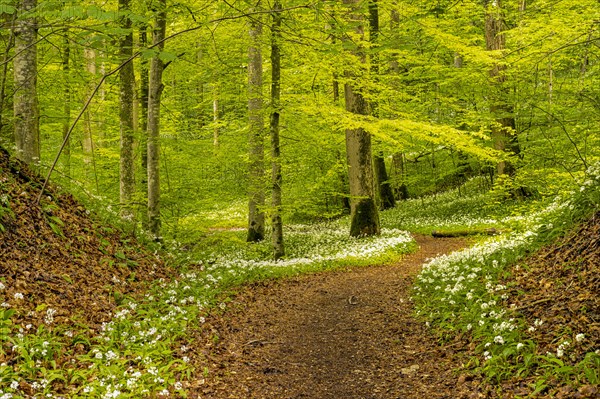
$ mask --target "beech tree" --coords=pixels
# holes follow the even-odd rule
[[[21,0],[18,4],[18,17],[14,24],[15,55],[14,60],[14,83],[15,89],[14,100],[14,135],[16,146],[16,156],[28,164],[36,164],[40,159],[39,114],[37,92],[37,23],[34,15],[38,0]]]
[[[496,62],[490,71],[491,86],[492,90],[490,110],[495,120],[491,127],[494,149],[505,152],[510,156],[517,156],[520,152],[514,114],[514,107],[509,103],[506,85],[506,66],[500,62]],[[501,0],[487,1],[485,3],[485,29],[486,49],[490,51],[501,51],[505,49],[506,45],[505,31],[507,27],[504,20]],[[512,176],[515,172],[515,166],[510,160],[502,160],[497,163],[497,175],[507,174]]]
[[[119,76],[120,84],[120,93],[119,97],[120,111],[119,115],[120,125],[120,193],[121,217],[126,220],[133,221],[134,217],[134,212],[132,206],[132,202],[135,189],[134,141],[134,102],[135,98],[134,94],[135,80],[133,62],[129,62],[121,68]],[[132,23],[129,14],[131,10],[131,0],[119,0],[120,26],[124,32],[120,38],[119,49],[120,61],[124,62],[130,59],[133,54],[133,38]]]
[[[281,82],[280,83],[281,67],[280,63],[281,59],[280,47],[282,38],[281,35],[281,12],[282,4],[277,0],[275,0],[273,7],[271,33],[271,68],[272,72],[271,87],[271,109],[270,124],[272,176],[271,175],[272,191],[272,215],[271,219],[272,225],[272,242],[274,258],[278,259],[285,255],[284,245],[283,226],[281,214],[282,196],[282,181],[280,153],[280,137],[279,133]]]
[[[262,89],[263,81],[262,76],[263,68],[261,44],[262,28],[261,15],[251,16],[249,27],[250,45],[248,51],[248,82],[249,154],[249,189],[248,193],[249,201],[247,242],[254,242],[263,241],[265,233],[265,217],[264,208],[265,204],[264,179],[265,175],[264,164],[264,146],[265,132],[263,116],[263,106]],[[260,0],[254,9],[260,9]]]
[[[383,151],[374,153],[373,166],[375,174],[375,179],[378,190],[380,206],[383,210],[395,207],[395,199],[387,171]],[[378,76],[380,71],[379,66],[380,59],[377,53],[378,40],[379,36],[379,11],[378,0],[369,0],[369,38],[371,49],[371,74],[375,86],[378,86],[379,82]],[[371,103],[371,111],[373,116],[378,117],[377,93],[373,93],[375,98]]]
[[[379,215],[375,200],[373,168],[372,163],[371,135],[362,127],[346,128],[346,146],[351,202],[351,220],[350,235],[356,237],[380,234]],[[364,27],[365,19],[364,14],[360,8],[361,4],[360,0],[343,0],[343,3],[349,6],[348,22],[354,26],[353,36],[355,40],[351,43],[348,39],[348,46],[353,47],[352,52],[353,57],[363,64],[360,69],[364,73],[366,58],[365,52],[360,43],[364,38]],[[369,115],[369,104],[362,93],[358,73],[346,69],[345,76],[347,80],[344,86],[345,100],[346,111],[359,115]]]
[[[147,137],[148,137],[147,154],[148,196],[148,225],[149,231],[155,240],[161,240],[160,195],[160,171],[159,167],[160,139],[160,119],[161,97],[163,89],[162,77],[164,68],[164,64],[159,53],[164,49],[164,42],[166,31],[166,0],[160,0],[157,4],[156,14],[154,24],[152,31],[152,42],[157,53],[151,59],[149,75],[148,106]]]

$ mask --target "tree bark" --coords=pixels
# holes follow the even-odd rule
[[[496,62],[490,73],[492,88],[492,93],[490,111],[495,118],[495,122],[491,127],[493,144],[495,149],[513,155],[518,155],[520,151],[516,129],[513,106],[509,102],[507,98],[508,94],[505,87],[506,77],[506,66]],[[486,1],[485,6],[485,29],[486,49],[490,51],[497,51],[505,49],[505,35],[503,31],[505,28],[501,0],[495,0],[492,2]],[[497,163],[497,171],[498,175],[514,175],[515,171],[515,167],[511,161],[503,160]]]
[[[364,128],[346,128],[346,141],[347,159],[349,167],[349,178],[351,201],[351,220],[350,235],[356,237],[380,234],[379,215],[374,196],[374,181],[371,148],[371,136]],[[346,71],[347,82],[344,87],[345,101],[346,110],[352,113],[360,115],[369,115],[369,105],[361,92],[360,85],[356,82],[358,77],[355,72]],[[347,5],[352,9],[348,20],[355,26],[355,32],[361,39],[364,35],[364,14],[359,10],[360,0],[342,0]],[[352,53],[358,58],[364,70],[366,62],[366,57],[363,50],[357,44]]]
[[[220,146],[220,129],[219,125],[220,117],[219,96],[220,96],[219,84],[220,83],[216,82],[213,87],[213,122],[214,126],[213,133],[213,146],[216,154]]]
[[[273,7],[273,20],[271,34],[271,57],[272,75],[271,98],[270,134],[271,138],[272,174],[271,178],[272,184],[272,246],[274,259],[279,259],[285,255],[283,231],[283,226],[281,214],[282,198],[282,176],[280,154],[280,138],[279,134],[280,106],[280,96],[281,92],[280,81],[280,66],[281,56],[280,52],[281,34],[281,12],[282,6],[279,0],[275,0]]]
[[[264,160],[264,133],[262,87],[262,58],[261,45],[262,23],[257,15],[250,22],[249,34],[251,42],[248,54],[248,103],[249,125],[249,209],[247,242],[254,242],[263,241],[265,232],[265,220],[264,207],[265,203],[264,180],[265,175]],[[259,1],[256,8],[261,7]]]
[[[130,62],[123,66],[119,73],[120,83],[120,95],[119,100],[120,110],[119,114],[120,124],[120,193],[121,217],[130,222],[134,220],[134,211],[132,205],[135,188],[134,141],[134,123],[135,79],[133,62]],[[133,51],[133,39],[132,22],[128,15],[131,5],[131,0],[119,0],[118,4],[120,16],[120,26],[125,33],[120,39],[119,47],[120,61],[123,62],[131,58]]]
[[[162,76],[164,68],[164,63],[157,54],[151,59],[149,77],[148,115],[147,128],[148,144],[147,148],[148,198],[148,229],[154,240],[161,241],[160,196],[159,148],[160,122],[160,113],[161,97],[163,89]],[[155,49],[160,52],[164,49],[164,41],[166,30],[166,0],[160,0],[156,11],[155,24],[153,28],[153,44],[156,44]]]
[[[7,81],[9,77],[9,62],[11,54],[11,50],[14,45],[14,29],[10,29],[7,33],[8,35],[2,61],[2,74],[0,80],[0,137],[4,137],[4,130],[5,124],[3,116],[4,114],[6,98],[6,87]],[[11,132],[10,136],[13,136],[14,132]],[[12,22],[14,25],[14,20]]]
[[[71,177],[71,142],[68,133],[70,128],[71,118],[71,91],[70,68],[70,44],[67,30],[65,33],[62,57],[62,68],[64,76],[64,86],[63,90],[64,96],[63,112],[62,135],[63,141],[66,141],[63,151],[63,155],[65,174],[67,177]]]
[[[140,61],[140,93],[139,97],[141,110],[139,128],[140,133],[141,161],[142,170],[147,172],[147,126],[148,112],[149,78],[148,61],[142,57]],[[141,25],[139,35],[140,47],[144,48],[148,45],[147,30],[148,28],[146,24]],[[144,176],[141,181],[145,192],[147,192],[147,176]]]
[[[28,14],[33,12],[37,5],[37,0],[21,0],[18,5],[19,16],[14,26],[15,45],[14,68],[14,83],[16,90],[14,96],[14,133],[17,157],[28,164],[33,165],[39,162],[40,158],[39,113],[37,94],[37,23],[36,18]]]
[[[391,186],[389,181],[384,158],[382,152],[376,152],[374,155],[374,162],[373,164],[376,180],[375,180],[378,191],[380,203],[380,208],[384,210],[395,207],[395,200]],[[379,10],[377,0],[370,0],[369,5],[369,28],[371,48],[371,72],[372,78],[375,84],[375,90],[377,90],[379,70],[379,58],[377,54],[377,49],[379,33]],[[374,117],[379,117],[377,98],[377,91],[373,97],[376,99],[371,102],[371,112]]]
[[[89,166],[93,163],[94,149],[92,122],[89,107],[85,112],[84,116],[83,137],[82,144],[84,160],[84,164],[86,165],[86,173]],[[89,75],[91,75],[92,80],[89,84],[89,92],[92,92],[94,83],[93,79],[96,75],[96,51],[90,48],[84,48],[84,58],[86,65],[86,70]]]

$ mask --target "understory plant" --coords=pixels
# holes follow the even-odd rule
[[[544,382],[551,378],[568,381],[574,378],[580,383],[599,384],[600,356],[599,351],[587,353],[584,360],[571,366],[561,357],[570,345],[578,345],[585,336],[585,331],[573,331],[572,338],[561,341],[554,353],[538,354],[535,342],[527,338],[526,330],[533,331],[545,321],[536,320],[529,326],[517,309],[506,308],[505,301],[508,297],[508,287],[499,282],[510,278],[510,268],[519,268],[518,261],[533,251],[563,235],[584,218],[597,211],[600,205],[600,165],[589,168],[585,178],[578,190],[557,198],[544,209],[517,220],[515,231],[482,241],[467,249],[438,257],[426,264],[416,281],[413,297],[416,304],[417,313],[436,329],[442,338],[449,339],[458,335],[471,337],[476,344],[477,356],[470,362],[490,380],[497,382],[512,376],[540,375],[534,389],[539,391],[545,387]]]
[[[45,314],[43,326],[17,325],[12,320],[14,313],[4,285],[0,285],[0,332],[2,339],[0,346],[0,359],[11,359],[0,364],[0,399],[30,398],[126,398],[184,396],[194,373],[205,366],[201,357],[187,340],[193,330],[202,328],[207,312],[211,309],[227,309],[227,290],[240,284],[266,278],[275,278],[351,265],[364,265],[389,261],[414,249],[414,241],[408,232],[392,229],[383,229],[381,236],[361,239],[349,238],[341,225],[323,224],[312,226],[295,226],[289,230],[288,258],[278,261],[267,261],[260,251],[250,249],[226,254],[183,254],[177,259],[181,264],[180,277],[172,281],[159,281],[154,288],[140,300],[120,296],[116,299],[119,306],[108,322],[98,330],[82,325],[62,326],[54,323],[54,309],[40,308],[36,310]]]

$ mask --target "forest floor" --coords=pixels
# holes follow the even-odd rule
[[[478,397],[476,389],[456,373],[464,359],[451,345],[442,346],[425,323],[414,320],[410,294],[412,283],[422,264],[430,258],[465,247],[468,243],[461,239],[444,239],[416,236],[420,249],[393,265],[358,268],[337,272],[303,276],[287,280],[265,282],[244,287],[230,304],[226,313],[208,320],[197,345],[204,347],[210,366],[203,382],[190,397],[216,398],[277,399],[313,398],[328,399],[439,398]]]

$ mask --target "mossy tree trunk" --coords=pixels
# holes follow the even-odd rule
[[[495,149],[506,153],[510,156],[518,156],[520,152],[516,128],[513,105],[509,102],[506,86],[506,66],[497,62],[490,71],[492,93],[490,111],[495,120],[491,127],[493,143]],[[487,1],[485,3],[485,31],[486,49],[490,51],[501,51],[505,49],[506,39],[505,35],[506,25],[504,20],[501,0]],[[509,160],[500,160],[497,165],[497,175],[513,175],[516,171],[514,164]]]
[[[371,135],[362,128],[346,128],[346,145],[351,202],[351,220],[350,235],[356,237],[380,234],[379,212],[376,205],[374,191],[374,181],[371,148]],[[346,71],[345,75],[347,79],[344,88],[346,110],[359,115],[369,115],[369,105],[361,91],[360,77],[356,71]],[[349,21],[354,27],[354,35],[358,37],[358,43],[364,36],[364,27],[365,17],[359,0],[342,0],[350,8]],[[361,64],[363,73],[366,66],[366,57],[364,51],[359,44],[351,44],[355,47],[352,52],[354,56]],[[348,46],[352,45],[348,42]]]

